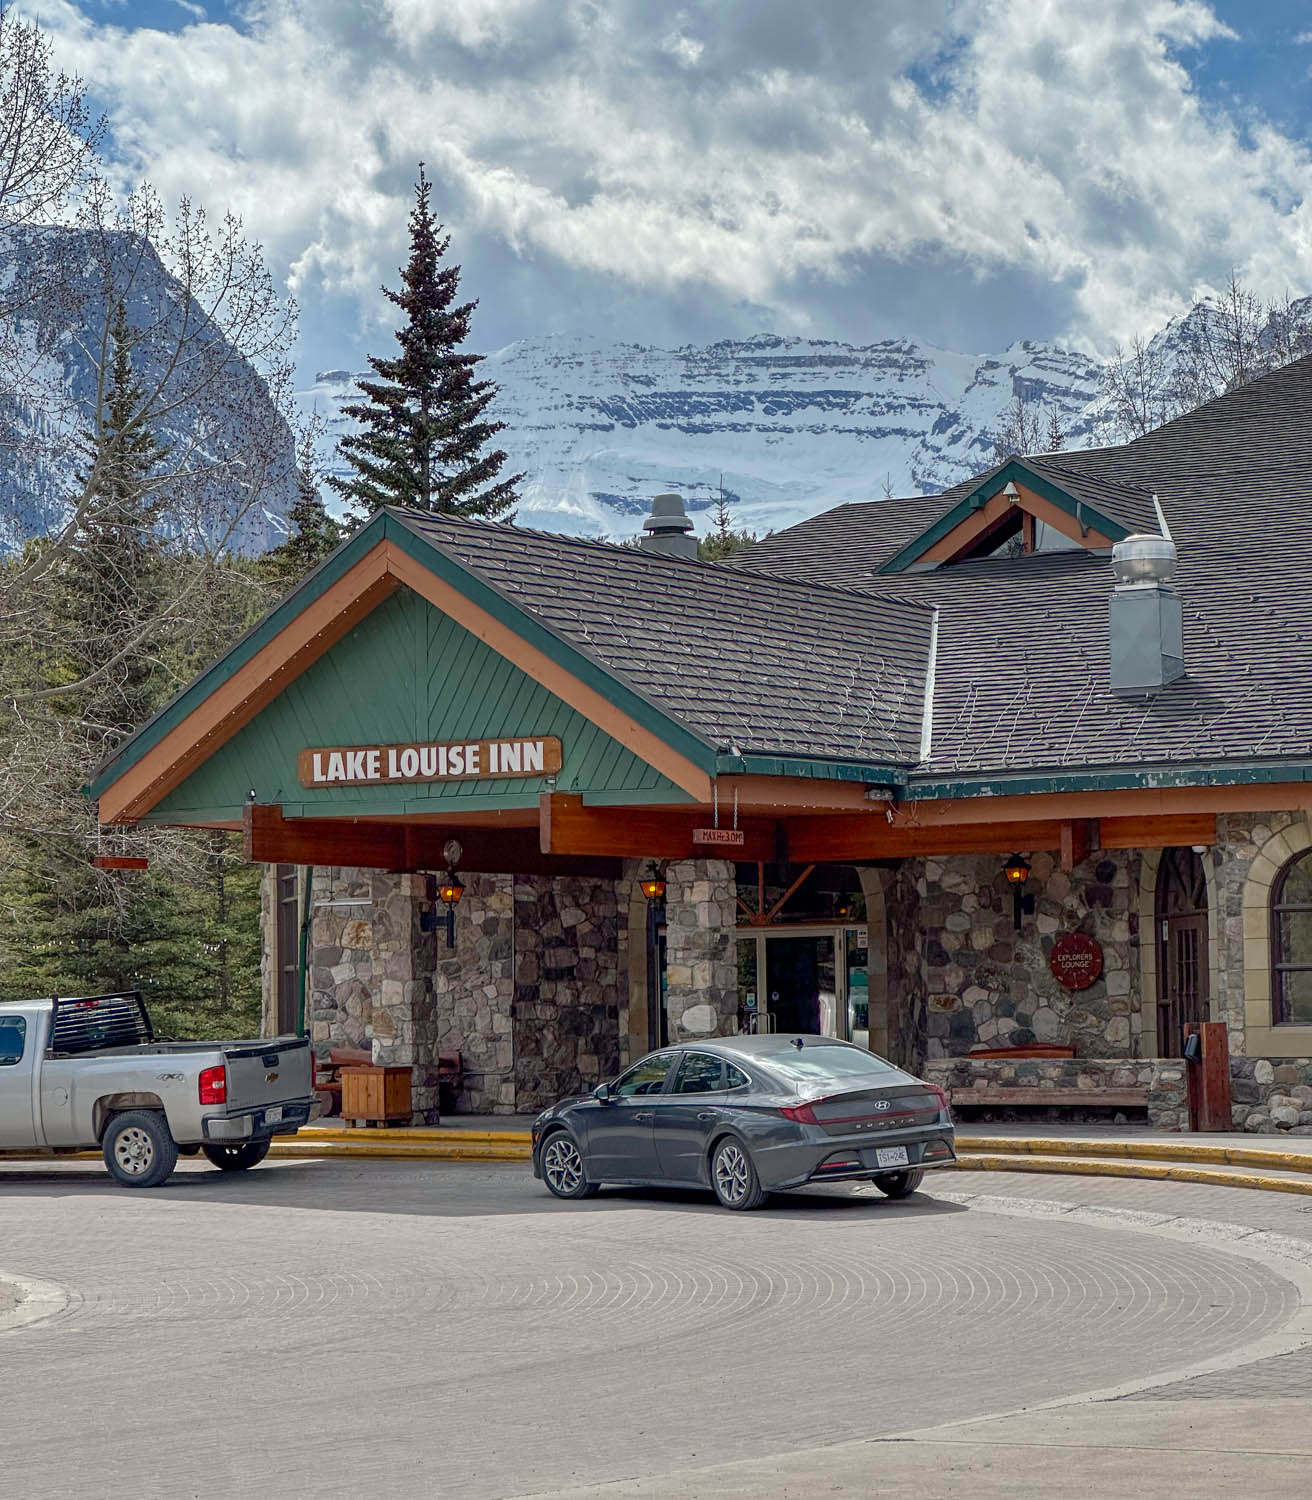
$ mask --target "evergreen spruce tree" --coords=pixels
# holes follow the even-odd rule
[[[519,475],[498,480],[507,453],[487,446],[506,424],[483,419],[497,391],[493,382],[473,378],[481,356],[462,351],[476,302],[456,303],[460,266],[443,263],[450,241],[430,209],[430,186],[421,164],[415,206],[409,218],[410,256],[399,293],[383,288],[384,295],[406,315],[396,335],[401,351],[395,358],[369,358],[377,379],[357,383],[367,400],[342,408],[363,429],[340,440],[340,452],[355,472],[346,480],[330,475],[329,484],[366,514],[388,503],[454,515],[510,518]]]
[[[317,485],[317,466],[312,435],[306,433],[298,444],[297,495],[288,517],[293,529],[281,544],[259,558],[256,564],[257,576],[281,593],[290,590],[337,547],[346,534],[346,528],[328,514]]]

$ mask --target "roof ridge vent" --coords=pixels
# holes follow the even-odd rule
[[[642,522],[643,529],[647,534],[639,539],[639,545],[642,549],[673,556],[696,559],[698,555],[698,544],[693,532],[693,522],[687,517],[682,496],[676,493],[666,493],[653,496],[651,514]]]

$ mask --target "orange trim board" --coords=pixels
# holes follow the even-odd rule
[[[403,583],[675,783],[699,803],[711,800],[710,777],[626,714],[423,567],[391,542],[383,540],[305,609],[100,795],[98,816],[102,825],[135,823],[239,731],[294,680]]]
[[[944,562],[953,559],[979,539],[1008,514],[1014,502],[1000,492],[990,498],[982,508],[972,514],[928,549],[917,559],[918,563]],[[1082,533],[1078,522],[1059,507],[1046,500],[1027,487],[1017,484],[1019,500],[1014,503],[1024,512],[1041,520],[1072,540],[1090,548],[1109,548],[1113,542],[1090,526]]]

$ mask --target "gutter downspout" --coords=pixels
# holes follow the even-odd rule
[[[314,866],[306,866],[299,940],[298,971],[298,996],[296,1026],[297,1035],[307,1036],[306,1007],[308,939],[312,915],[312,891],[314,875]]]
[[[933,726],[933,718],[940,607],[934,604],[932,611],[929,646],[924,691],[920,748],[920,763],[928,762],[931,753]]]

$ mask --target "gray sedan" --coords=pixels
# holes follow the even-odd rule
[[[901,1198],[918,1189],[926,1169],[954,1161],[954,1129],[944,1093],[863,1049],[832,1038],[768,1033],[671,1046],[648,1055],[612,1082],[599,1085],[591,1094],[562,1100],[539,1116],[533,1124],[533,1171],[557,1197],[580,1198],[594,1194],[602,1183],[710,1187],[725,1207],[738,1210],[759,1207],[769,1192],[829,1181],[872,1180],[888,1197]]]

